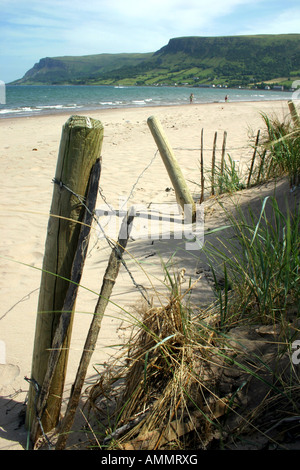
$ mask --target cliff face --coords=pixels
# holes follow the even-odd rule
[[[166,65],[175,64],[183,69],[196,67],[200,70],[211,69],[209,74],[217,77],[230,78],[239,77],[239,79],[249,76],[258,81],[268,80],[279,77],[287,77],[300,70],[300,34],[291,34],[289,35],[270,35],[215,37],[187,37],[171,39],[168,44],[154,54],[155,59]]]
[[[247,59],[256,57],[258,59],[274,57],[276,55],[281,57],[285,55],[290,58],[294,58],[298,65],[300,65],[300,34],[291,34],[289,35],[268,35],[246,36],[210,37],[187,37],[170,39],[169,43],[154,54],[156,56],[166,56],[170,54],[174,54],[183,53],[194,58],[203,59],[222,58],[228,60],[239,60],[247,61]]]
[[[26,72],[23,78],[24,81],[29,81],[31,80],[43,82],[43,81],[47,82],[50,80],[59,80],[60,77],[67,75],[67,68],[63,61],[47,57],[46,58],[42,58],[39,62],[34,65],[30,70]]]
[[[187,82],[192,83],[190,78],[196,76],[200,83],[222,83],[229,82],[242,84],[253,83],[270,80],[279,77],[296,77],[300,70],[300,34],[282,35],[233,36],[223,37],[184,37],[170,39],[169,43],[154,53],[142,54],[101,54],[88,56],[43,58],[28,71],[23,78],[13,83],[18,84],[112,84],[116,83],[141,84]]]
[[[65,84],[69,83],[76,84],[83,84],[86,82],[92,81],[102,76],[103,74],[110,73],[123,67],[133,67],[150,58],[153,53],[127,53],[120,54],[99,54],[84,56],[66,56],[50,58],[50,57],[43,58],[37,63],[20,79],[12,83],[17,84]]]

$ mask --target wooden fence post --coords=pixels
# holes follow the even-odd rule
[[[191,220],[195,222],[196,216],[196,206],[185,180],[180,167],[162,128],[161,124],[155,116],[150,116],[147,121],[149,127],[159,150],[161,156],[166,168],[175,191],[178,203],[180,204],[185,213],[191,208]]]
[[[224,173],[225,157],[226,147],[227,135],[227,131],[224,131],[223,138],[222,150],[221,157],[221,170],[220,168],[221,178],[220,193],[224,192],[223,191],[223,177]]]
[[[258,130],[256,138],[255,146],[253,154],[250,168],[248,178],[247,184],[247,188],[249,188],[253,170],[254,168],[254,164],[256,156],[259,141],[260,131],[261,130]]]
[[[201,181],[201,188],[200,205],[204,200],[204,170],[203,151],[203,140],[204,142],[203,133],[203,129],[202,127],[201,134],[201,144],[200,159],[200,163]]]
[[[215,184],[215,160],[216,148],[217,136],[217,132],[215,132],[213,146],[212,156],[212,160],[211,179],[211,195],[214,195],[215,193],[214,182]]]
[[[47,370],[49,357],[57,327],[59,323],[70,282],[73,263],[78,244],[81,223],[85,210],[79,199],[84,200],[87,191],[91,170],[100,155],[103,138],[103,127],[100,121],[80,116],[71,116],[63,127],[55,176],[52,201],[48,226],[41,280],[32,363],[31,380],[26,417],[26,424],[29,429],[37,431],[30,435],[34,443],[41,433],[41,426],[36,427],[36,401],[38,397],[37,391],[41,390]],[[74,311],[74,307],[70,313],[69,326],[52,381],[47,400],[40,423],[45,433],[52,429],[58,424],[67,365]]]
[[[226,149],[227,133],[228,132],[224,131],[223,138],[222,148],[221,161],[221,176],[223,177],[224,170],[225,156]]]
[[[263,171],[264,164],[265,158],[267,152],[266,148],[263,152],[262,157],[261,155],[261,160],[258,173],[256,183],[257,184],[259,183],[261,175]]]

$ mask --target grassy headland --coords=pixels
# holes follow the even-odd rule
[[[238,86],[283,86],[290,89],[292,82],[300,78],[300,34],[295,34],[278,35],[233,36],[223,37],[184,37],[171,39],[168,44],[155,52],[140,54],[103,54],[73,57],[65,57],[43,58],[20,79],[12,83],[16,84],[53,84],[124,85],[174,85],[205,86],[209,85],[233,87]]]

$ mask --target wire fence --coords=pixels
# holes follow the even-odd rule
[[[147,290],[144,285],[138,282],[133,274],[119,249],[118,243],[107,234],[105,227],[105,222],[104,225],[94,212],[93,215],[85,203],[84,197],[75,192],[61,181],[54,179],[51,181],[62,189],[67,191],[74,196],[85,209],[87,211],[92,215],[94,223],[96,224],[109,248],[119,254],[119,258],[123,266],[129,277],[132,284],[150,307],[151,304]],[[149,161],[138,175],[128,193],[117,215],[121,215],[123,210],[126,205],[132,198],[138,184],[148,170],[156,159],[159,152],[157,149]],[[224,146],[218,150],[215,144],[214,146],[210,148],[201,146],[193,148],[185,147],[175,147],[174,150],[180,152],[210,152],[215,152],[221,149],[224,154]],[[108,201],[101,185],[99,185],[98,194],[103,202],[109,210],[106,215],[113,212],[116,215],[116,211]],[[0,318],[1,321],[16,305],[30,297],[30,295],[40,289],[35,289],[25,296],[11,307]],[[40,394],[40,385],[29,378],[25,377],[26,381],[32,384],[35,390],[36,397]],[[43,437],[48,445],[50,450],[52,447],[51,443],[42,426],[41,420],[39,420],[39,424]],[[242,146],[236,147],[227,148],[226,151],[243,151],[247,148],[249,151],[249,146]],[[89,252],[88,256],[90,256],[94,247],[92,247]],[[159,211],[157,215],[163,215]],[[149,209],[152,202],[150,200]],[[129,292],[124,292],[121,294],[125,294]],[[255,149],[258,148],[256,144]],[[128,210],[126,217],[128,217]]]
[[[106,205],[111,213],[119,215],[130,200],[134,196],[134,192],[138,184],[148,169],[149,169],[156,159],[159,152],[157,149],[150,160],[139,174],[128,193],[128,195],[124,200],[119,212],[109,203],[100,182],[99,189],[99,195],[104,204]],[[212,147],[185,147],[181,146],[179,147],[174,147],[174,151],[187,152],[201,152],[201,150],[205,152],[222,151],[222,148]],[[104,224],[100,222],[99,218],[94,217],[95,222],[101,232],[109,247],[112,249],[116,246],[105,232]],[[0,317],[0,321],[12,310],[20,303],[27,300],[31,294],[39,290],[38,287],[31,292],[27,294],[13,305]],[[63,187],[73,194],[84,207],[84,202],[83,197],[73,192],[69,187],[68,189],[62,182],[58,182],[53,179],[53,182]],[[252,148],[249,146],[230,147],[226,149],[227,152],[249,150]],[[140,289],[141,287],[134,279],[133,275],[128,269],[125,262],[122,262],[132,280],[135,287]],[[88,256],[91,256],[92,252],[97,244],[97,240],[89,251]],[[148,207],[153,203],[150,200]],[[144,293],[146,288],[141,288]],[[159,202],[155,203],[159,205]],[[107,216],[109,216],[108,212]],[[149,303],[148,298],[147,301]]]

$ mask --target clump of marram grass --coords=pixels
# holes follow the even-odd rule
[[[232,159],[229,153],[225,159],[224,157],[223,163],[215,165],[214,171],[215,193],[217,195],[225,193],[229,193],[231,194],[246,188],[245,175],[242,174],[239,168],[238,162]]]
[[[263,324],[272,323],[285,320],[289,312],[300,310],[300,208],[287,208],[287,214],[280,212],[276,198],[265,198],[259,215],[255,216],[250,208],[244,212],[237,206],[236,210],[237,214],[227,213],[228,218],[231,228],[231,237],[219,238],[219,250],[214,244],[206,243],[205,250],[211,260],[211,267],[214,277],[220,276],[225,280],[220,288],[215,282],[222,327],[243,320],[249,321],[250,316]]]
[[[300,126],[292,120],[291,117],[287,117],[282,121],[276,116],[272,118],[265,114],[262,114],[262,118],[265,125],[265,132],[262,140],[260,144],[260,155],[261,159],[259,164],[257,164],[256,169],[259,172],[261,181],[265,181],[275,177],[288,176],[291,188],[300,184]]]
[[[209,179],[213,185],[215,195],[226,193],[233,193],[249,186],[254,186],[268,181],[275,178],[280,178],[284,176],[288,176],[291,188],[300,185],[300,133],[299,120],[293,120],[290,114],[283,119],[279,119],[277,116],[271,117],[266,114],[262,113],[262,117],[264,128],[260,134],[260,142],[258,139],[253,146],[254,152],[253,168],[247,170],[250,175],[248,183],[247,180],[249,175],[240,172],[235,160],[232,160],[229,154],[223,160],[220,164],[216,164],[213,171],[207,172]]]
[[[206,393],[216,382],[216,375],[211,373],[210,354],[206,351],[211,347],[213,335],[212,327],[200,326],[196,318],[192,319],[189,305],[183,301],[190,289],[182,293],[176,276],[171,286],[169,301],[163,306],[157,307],[141,306],[136,330],[129,344],[125,346],[126,354],[126,363],[118,368],[108,367],[97,384],[90,389],[90,400],[93,410],[103,417],[103,410],[110,408],[110,418],[106,419],[107,427],[102,430],[102,441],[103,447],[131,450],[132,449],[167,449],[174,448],[188,449],[197,440],[196,448],[205,448],[212,436],[215,402],[221,403],[217,395]],[[118,393],[113,406],[107,403],[107,396],[112,400],[115,383],[119,384]],[[171,279],[168,272],[166,278]],[[206,363],[205,371],[202,365]],[[100,398],[100,405],[96,403]]]
[[[220,295],[216,302],[205,310],[185,302],[189,289],[183,293],[177,277],[172,281],[168,271],[166,276],[170,281],[170,296],[165,305],[157,307],[141,306],[135,332],[129,345],[125,345],[122,354],[127,356],[122,366],[115,367],[114,363],[107,367],[98,384],[92,388],[90,396],[101,423],[101,440],[98,433],[98,447],[112,449],[137,450],[233,448],[245,438],[251,441],[252,437],[258,447],[267,443],[277,444],[276,437],[267,433],[273,420],[284,420],[286,416],[298,416],[300,411],[299,394],[299,378],[290,361],[290,342],[299,332],[299,326],[291,327],[289,335],[282,335],[282,330],[275,334],[271,323],[265,342],[256,330],[259,325],[265,323],[262,318],[259,324],[257,312],[252,316],[250,311],[244,312],[247,324],[243,331],[235,326],[241,324],[235,317],[224,317],[224,306]],[[234,291],[227,298],[228,313],[235,306]],[[256,224],[250,243],[254,235],[260,237],[259,228]],[[103,411],[110,409],[109,419],[103,419]],[[274,403],[280,403],[280,412],[274,409]],[[115,394],[116,383],[119,388]]]
[[[180,324],[182,305],[179,309],[174,298],[163,308],[143,308],[140,325],[129,349],[127,364],[116,369],[112,365],[101,378],[97,393],[93,393],[93,401],[101,399],[101,404],[97,406],[99,424],[103,425],[101,432],[93,430],[98,437],[97,446],[103,448],[128,450],[197,449],[232,449],[246,439],[260,448],[268,443],[279,445],[273,433],[270,437],[266,431],[274,425],[287,417],[299,416],[300,409],[299,396],[299,377],[291,367],[288,351],[278,353],[282,338],[272,334],[264,341],[256,331],[257,326],[248,325],[243,331],[234,328],[224,333],[219,329],[218,315],[213,310],[201,311],[182,329]],[[119,382],[119,391],[115,398],[114,408],[104,426],[103,413],[112,403],[115,382]]]

